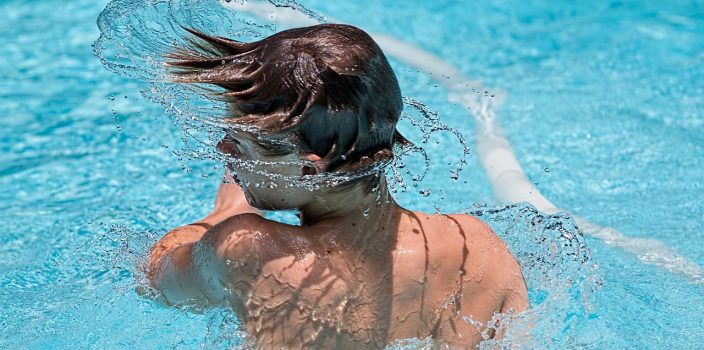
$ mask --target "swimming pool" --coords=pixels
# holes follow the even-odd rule
[[[220,173],[215,163],[180,157],[181,132],[159,105],[147,102],[139,91],[149,88],[141,82],[107,72],[94,55],[90,44],[100,35],[94,21],[107,2],[53,1],[30,3],[10,0],[0,3],[1,101],[0,203],[5,234],[0,235],[0,323],[5,329],[0,348],[24,349],[71,348],[221,348],[242,342],[235,318],[225,309],[196,314],[165,308],[134,293],[136,266],[145,250],[166,230],[206,214]],[[612,227],[629,236],[656,239],[703,267],[704,157],[704,5],[698,1],[574,3],[503,1],[482,4],[372,1],[337,3],[316,0],[302,2],[307,8],[376,33],[386,33],[437,55],[488,87],[488,94],[506,94],[498,116],[529,179],[555,204],[600,225]],[[668,270],[643,263],[633,255],[587,235],[582,241],[589,249],[587,263],[547,259],[552,265],[529,266],[532,302],[539,311],[537,348],[704,348],[704,285]],[[517,251],[543,258],[550,257],[543,248],[531,249],[531,239],[511,238],[521,233],[537,234],[558,241],[551,222],[570,228],[570,219],[541,216],[525,205],[494,209],[499,204],[473,150],[458,182],[451,179],[445,160],[455,161],[462,148],[442,135],[423,145],[430,154],[443,154],[431,162],[432,173],[420,187],[433,189],[427,198],[414,189],[397,195],[403,204],[425,210],[470,211],[483,215]],[[464,134],[472,148],[475,125],[462,106],[448,103],[447,90],[433,78],[392,58],[404,94],[423,102],[446,123]],[[575,289],[560,290],[549,282],[585,278]],[[406,124],[407,132],[417,143],[422,135]],[[559,273],[540,279],[539,273]]]

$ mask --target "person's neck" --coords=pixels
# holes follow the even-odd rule
[[[364,227],[382,222],[383,217],[390,219],[400,208],[390,194],[383,173],[381,177],[378,185],[373,190],[369,191],[363,186],[354,186],[348,190],[335,193],[327,193],[315,196],[315,199],[300,209],[301,226],[345,225],[358,226]]]

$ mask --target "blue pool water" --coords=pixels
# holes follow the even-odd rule
[[[141,281],[137,267],[145,251],[164,231],[207,214],[221,172],[215,162],[183,157],[181,127],[159,104],[148,102],[140,91],[150,88],[145,83],[108,72],[94,55],[92,45],[100,34],[95,22],[107,1],[0,1],[0,207],[3,232],[0,236],[0,324],[0,349],[225,348],[243,343],[237,320],[225,309],[198,314],[168,308],[138,296],[133,289]],[[704,204],[704,9],[702,1],[641,1],[551,2],[495,1],[486,3],[402,1],[362,1],[339,3],[319,0],[302,2],[308,9],[374,32],[387,33],[429,51],[459,67],[466,76],[483,81],[491,93],[506,92],[505,102],[497,114],[527,175],[554,204],[601,225],[612,227],[629,236],[657,239],[700,266],[704,266]],[[551,222],[576,234],[569,217],[545,217],[525,205],[504,208],[493,197],[490,184],[472,152],[458,182],[451,180],[444,160],[456,160],[462,149],[457,142],[438,134],[438,143],[421,144],[432,155],[430,174],[419,188],[433,188],[427,199],[414,188],[397,195],[403,205],[424,210],[472,211],[491,223],[519,257],[527,277],[535,314],[533,340],[516,337],[514,343],[536,348],[615,349],[704,349],[704,285],[644,262],[591,236],[566,242]],[[426,75],[392,60],[404,94],[423,102],[447,124],[461,131],[472,147],[473,121],[461,107],[447,102],[447,92]],[[550,245],[536,244],[535,234],[560,247],[560,258],[550,255]],[[418,143],[421,135],[405,124],[406,132]]]

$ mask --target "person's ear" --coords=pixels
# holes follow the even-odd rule
[[[230,155],[235,152],[234,151],[234,146],[236,142],[231,136],[227,135],[226,135],[217,143],[216,148],[216,150],[221,153],[228,155]]]
[[[302,168],[302,175],[316,175],[327,170],[328,166],[328,162],[316,154],[312,153],[304,153],[302,157],[307,163]]]
[[[305,165],[302,170],[302,175],[315,175],[327,171],[329,167],[332,158],[335,153],[336,148],[336,144],[333,144],[331,148],[325,156],[321,158],[320,156],[314,153],[303,153],[302,155],[303,159],[307,160],[312,165]]]

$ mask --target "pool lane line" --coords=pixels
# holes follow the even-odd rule
[[[488,91],[481,82],[468,78],[458,69],[434,54],[384,33],[369,33],[386,53],[402,63],[418,69],[429,75],[449,91],[448,101],[459,104],[466,108],[476,124],[475,134],[476,152],[480,163],[491,183],[493,191],[498,199],[508,202],[527,202],[543,213],[550,214],[566,212],[572,216],[582,233],[601,240],[606,245],[618,248],[634,256],[643,263],[653,265],[679,275],[696,284],[704,284],[704,269],[696,263],[681,255],[673,248],[656,239],[631,237],[624,234],[614,228],[601,226],[557,207],[540,192],[526,176],[514,153],[510,142],[506,137],[499,123],[496,112],[500,107],[506,95],[504,91],[493,91],[493,97],[489,97],[483,92]],[[265,0],[229,1],[220,0],[223,6],[268,20],[287,28],[316,25],[321,23],[292,7],[276,6]],[[332,23],[342,23],[330,20],[326,17],[321,17]]]

